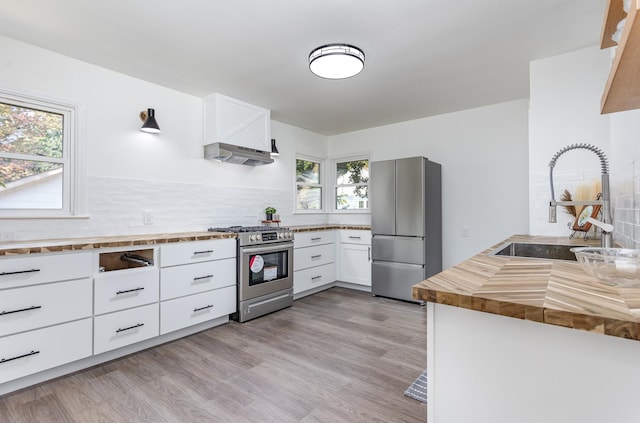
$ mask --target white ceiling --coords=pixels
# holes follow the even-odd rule
[[[327,135],[336,134],[521,98],[529,97],[529,61],[597,44],[606,1],[600,0],[175,0],[0,0],[0,33],[57,52],[197,96],[219,92],[272,110],[272,119]],[[343,80],[324,80],[313,75],[308,69],[308,55],[313,48],[333,41],[358,45],[366,54],[365,70],[357,76]]]

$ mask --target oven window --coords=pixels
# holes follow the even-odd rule
[[[253,254],[249,256],[249,286],[252,286],[275,280],[286,278],[288,277],[288,250],[261,254]]]

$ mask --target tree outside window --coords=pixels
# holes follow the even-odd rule
[[[369,159],[356,160],[336,162],[335,206],[336,210],[363,210],[369,208],[368,197],[369,167]]]
[[[323,198],[322,200],[323,191],[321,168],[321,163],[317,161],[297,158],[296,161],[296,211],[313,210],[317,211],[322,210]]]
[[[66,108],[56,104],[0,93],[0,211],[6,215],[20,211],[39,210],[57,213],[70,211],[71,174],[69,145],[72,132],[71,127],[73,106]]]

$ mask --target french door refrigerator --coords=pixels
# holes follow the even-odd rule
[[[370,195],[372,238],[372,295],[412,301],[412,286],[442,270],[442,252],[441,165],[421,156],[401,159],[371,162],[370,175]]]

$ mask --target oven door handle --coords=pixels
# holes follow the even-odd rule
[[[285,243],[280,243],[276,245],[272,245],[256,247],[252,248],[241,247],[241,251],[243,254],[260,253],[265,253],[286,250],[293,248],[293,242],[287,242]]]

